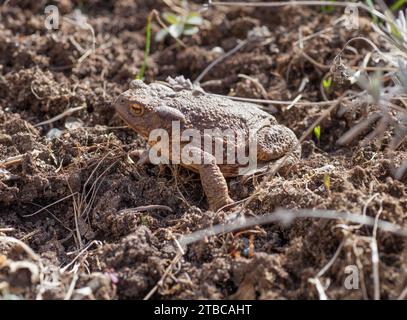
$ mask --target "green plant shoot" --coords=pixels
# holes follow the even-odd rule
[[[328,191],[329,193],[331,184],[330,181],[330,176],[327,174],[325,174],[324,177],[324,185],[327,191]]]
[[[144,78],[145,68],[146,70],[149,54],[150,54],[151,40],[151,26],[152,14],[149,14],[147,18],[146,37],[146,44],[144,54],[144,58],[143,63],[136,77],[136,79],[143,80]]]
[[[323,82],[323,87],[327,93],[331,92],[332,78],[327,78],[329,79],[324,79]]]
[[[191,35],[195,34],[199,31],[199,27],[204,21],[200,14],[197,12],[189,12],[184,15],[177,15],[171,12],[164,12],[163,17],[170,26],[166,29],[162,29],[156,34],[155,39],[158,42],[162,41],[169,35],[176,39],[183,35]]]
[[[314,130],[315,137],[317,138],[318,142],[319,145],[320,143],[321,129],[319,125],[315,127]]]

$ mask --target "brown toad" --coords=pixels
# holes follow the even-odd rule
[[[153,83],[148,85],[139,79],[131,82],[130,89],[121,94],[114,104],[116,111],[125,122],[143,137],[149,141],[150,149],[149,155],[151,160],[151,150],[159,145],[163,149],[157,153],[173,163],[179,163],[183,166],[199,173],[204,191],[207,197],[210,209],[215,210],[233,202],[228,193],[228,187],[224,177],[230,177],[253,171],[241,170],[247,163],[236,162],[236,153],[239,160],[239,152],[249,153],[250,159],[255,160],[256,169],[291,152],[284,165],[292,164],[301,157],[301,147],[294,133],[286,127],[278,124],[274,117],[253,104],[234,101],[225,97],[221,97],[206,93],[201,89],[194,89],[189,81],[179,77],[175,79],[168,78],[169,84]],[[166,148],[162,140],[150,138],[157,128],[168,132],[169,142]],[[235,136],[210,134],[211,130],[237,134]],[[216,144],[224,148],[215,156]],[[191,161],[187,158],[194,154],[199,161]],[[193,133],[201,134],[197,139]],[[176,162],[175,155],[181,156]],[[227,158],[233,161],[221,161]],[[146,152],[142,158],[147,159]],[[183,132],[189,132],[185,137]],[[208,141],[211,146],[207,149]],[[203,141],[205,148],[201,147]],[[181,149],[185,147],[186,153]],[[179,129],[180,133],[174,129]],[[231,154],[231,158],[226,157]]]

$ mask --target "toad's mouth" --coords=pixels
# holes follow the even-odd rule
[[[114,105],[115,107],[116,113],[122,121],[124,121],[128,127],[132,129],[141,135],[145,138],[149,137],[148,136],[148,133],[144,132],[146,131],[134,124],[134,121],[130,121],[128,116],[125,111],[121,110],[120,105]]]

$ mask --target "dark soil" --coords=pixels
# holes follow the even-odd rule
[[[62,19],[59,30],[49,31],[44,28],[44,8],[50,1],[10,1],[0,6],[0,161],[12,161],[0,167],[0,297],[63,299],[142,299],[155,287],[178,252],[174,238],[229,220],[227,212],[216,213],[208,211],[198,175],[180,167],[137,166],[129,155],[129,151],[145,148],[145,143],[115,115],[112,103],[136,75],[143,61],[146,19],[152,9],[162,12],[169,10],[163,1],[150,0],[88,1],[64,0],[57,3],[62,16],[73,18],[80,11],[94,30],[97,50],[84,58],[86,51],[92,47],[92,32]],[[330,299],[354,299],[373,298],[374,286],[370,227],[350,228],[348,223],[338,220],[304,219],[285,226],[275,224],[257,227],[245,233],[231,233],[205,239],[189,246],[181,260],[177,262],[150,298],[159,299],[316,299],[320,297],[315,285],[310,280],[331,260],[342,241],[343,246],[336,260],[320,279]],[[252,98],[280,100],[294,100],[303,81],[307,81],[302,94],[302,101],[322,101],[320,85],[334,58],[350,38],[360,34],[376,39],[368,25],[352,31],[337,27],[304,43],[304,50],[316,63],[307,60],[295,44],[300,34],[304,37],[331,26],[341,14],[340,10],[325,14],[320,8],[290,7],[276,9],[216,8],[201,13],[207,21],[196,35],[181,37],[188,48],[184,48],[168,37],[162,44],[153,41],[145,77],[146,82],[182,75],[193,80],[219,55],[219,46],[225,52],[231,49],[256,26],[267,26],[271,33],[269,44],[247,46],[211,70],[200,83],[209,92]],[[302,159],[285,175],[243,183],[238,177],[228,180],[232,199],[244,199],[257,189],[259,196],[247,207],[247,215],[259,216],[281,208],[293,209],[312,208],[361,213],[407,227],[407,191],[405,182],[393,179],[391,168],[407,158],[407,146],[405,142],[390,157],[385,148],[391,133],[367,144],[355,139],[351,145],[340,147],[335,143],[362,115],[357,112],[334,112],[321,123],[321,140],[310,137],[304,141]],[[379,256],[380,298],[397,299],[407,284],[407,253],[403,238],[379,230],[377,236]],[[289,127],[300,137],[328,107],[311,105],[270,106],[279,122]],[[344,285],[348,265],[357,265],[360,272],[359,289],[347,289]],[[360,62],[367,51],[365,43],[354,42],[354,46],[360,55],[352,64]],[[33,250],[31,254],[18,245],[9,242],[5,236],[21,240]],[[76,111],[55,121],[40,124],[72,108]],[[258,79],[268,96],[252,82],[239,74]],[[346,89],[337,85],[328,98],[333,99]],[[168,206],[146,211],[136,207],[149,205]],[[154,20],[153,35],[161,28]],[[349,61],[358,56],[350,52]],[[253,246],[247,255],[248,241]]]

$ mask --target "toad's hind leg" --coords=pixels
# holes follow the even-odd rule
[[[287,168],[298,161],[301,156],[301,146],[293,131],[286,127],[281,125],[271,125],[273,126],[262,128],[257,135],[257,157],[259,161],[266,162],[281,158],[291,151],[290,154],[282,166],[281,169]]]
[[[234,202],[230,197],[228,193],[228,187],[225,179],[219,167],[216,163],[216,160],[214,156],[201,150],[198,148],[188,148],[197,155],[200,160],[199,163],[190,165],[199,172],[201,180],[202,185],[209,204],[209,210],[216,211],[226,205],[234,203]]]

